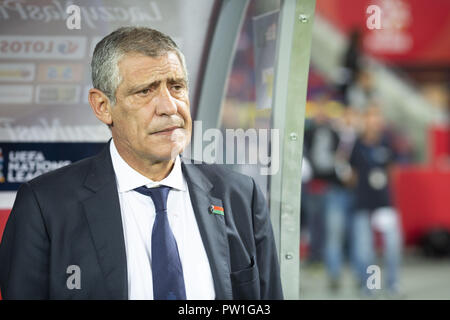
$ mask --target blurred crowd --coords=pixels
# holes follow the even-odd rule
[[[341,274],[344,263],[348,261],[354,273],[358,290],[364,295],[371,295],[371,265],[379,266],[383,271],[383,282],[381,286],[389,295],[396,296],[400,294],[399,281],[399,272],[402,254],[402,236],[400,220],[391,197],[391,174],[393,166],[400,163],[407,163],[412,160],[413,148],[408,139],[395,131],[385,118],[380,107],[382,101],[373,86],[373,79],[369,69],[365,68],[355,43],[358,35],[353,35],[343,62],[343,81],[333,87],[323,87],[317,92],[313,92],[308,101],[305,127],[302,183],[302,240],[308,242],[307,264],[324,263],[329,277],[329,288],[336,292],[341,286]]]
[[[366,269],[371,265],[377,264],[376,255],[377,243],[376,239],[380,239],[386,273],[385,288],[393,295],[398,294],[398,272],[401,258],[402,236],[398,217],[391,198],[390,179],[392,167],[395,163],[408,161],[408,152],[396,149],[394,134],[390,131],[378,105],[370,99],[364,107],[341,107],[337,116],[332,116],[327,108],[327,100],[321,97],[311,106],[313,115],[306,120],[303,166],[302,219],[302,227],[308,238],[309,247],[308,262],[324,262],[330,278],[330,289],[335,290],[339,289],[341,271],[344,260],[348,258],[355,272],[361,291],[366,291],[369,274]],[[336,104],[332,109],[336,112]]]

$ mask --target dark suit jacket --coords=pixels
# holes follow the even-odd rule
[[[118,194],[109,148],[107,146],[100,154],[35,178],[19,188],[13,208],[6,226],[0,248],[0,287],[4,299],[128,299],[126,255]],[[187,180],[193,207],[201,235],[211,267],[217,299],[283,299],[277,257],[266,201],[252,178],[234,172],[218,165],[188,164],[184,161],[181,168]],[[69,289],[66,283],[71,273],[66,273],[69,265],[79,265],[81,273],[81,289]],[[224,207],[224,215],[211,214],[208,209],[211,204]]]

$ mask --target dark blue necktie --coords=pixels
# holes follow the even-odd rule
[[[171,230],[167,215],[167,200],[170,187],[164,186],[153,188],[148,188],[142,186],[133,190],[151,197],[155,206],[156,214],[152,232],[152,241],[151,245],[152,255],[152,263],[153,292],[155,300],[186,300],[185,286],[182,267],[177,247],[176,240]]]

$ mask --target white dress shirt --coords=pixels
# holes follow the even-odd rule
[[[110,151],[118,189],[125,242],[127,262],[128,288],[128,296],[130,300],[144,299],[148,300],[153,299],[153,288],[151,264],[151,243],[152,229],[155,217],[155,210],[152,198],[132,190],[140,186],[155,187],[161,185],[172,187],[168,196],[167,211],[169,223],[176,240],[183,270],[187,299],[214,299],[215,295],[213,279],[207,255],[201,237],[190,199],[188,187],[181,168],[181,158],[177,157],[172,170],[168,176],[159,182],[155,182],[139,173],[128,165],[119,154],[112,139],[110,146]]]

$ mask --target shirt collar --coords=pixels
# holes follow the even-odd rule
[[[111,140],[110,147],[110,151],[113,167],[115,172],[118,189],[120,193],[129,191],[144,185],[150,188],[162,185],[168,186],[174,189],[179,190],[186,191],[187,187],[186,181],[182,173],[180,156],[176,157],[174,165],[171,171],[167,177],[160,181],[156,182],[144,176],[131,167],[120,155],[117,150],[113,140]]]

